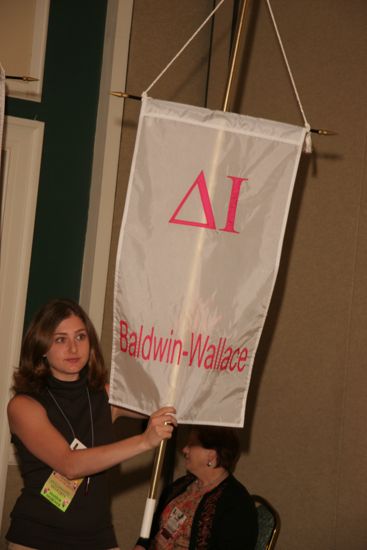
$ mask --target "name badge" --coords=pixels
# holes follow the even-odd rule
[[[163,528],[161,530],[161,535],[166,539],[175,538],[177,535],[181,526],[186,520],[186,516],[178,507],[174,507],[171,512],[169,517]]]
[[[70,480],[55,471],[53,471],[41,489],[41,494],[62,512],[66,511],[75,495],[84,478],[74,480]],[[73,450],[84,449],[87,449],[79,440],[75,438],[69,447]]]

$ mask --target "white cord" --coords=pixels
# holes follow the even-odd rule
[[[199,27],[184,45],[171,60],[161,72],[153,81],[143,93],[143,95],[147,95],[149,91],[158,81],[181,54],[207,23],[221,6],[225,0],[221,0],[218,4],[212,11]]]
[[[270,0],[266,0],[269,11],[276,34],[283,57],[296,98],[307,132],[305,139],[305,152],[310,153],[312,150],[312,146],[310,130],[311,128],[307,120],[300,98],[295,82],[287,57],[275,18],[270,4]],[[189,39],[171,60],[158,75],[143,93],[142,96],[146,96],[151,89],[160,79],[182,53],[221,6],[225,0],[221,0],[218,4]]]
[[[4,124],[5,102],[5,72],[0,62],[0,169],[1,167],[1,148],[3,132]],[[6,196],[5,173],[4,175],[4,181],[5,189],[2,190],[0,185],[0,245],[2,240],[3,220],[3,213],[5,212]],[[4,155],[4,162],[5,160],[5,153]]]
[[[311,127],[306,117],[300,98],[295,82],[286,54],[280,34],[274,15],[273,11],[271,7],[270,0],[266,0],[266,1],[279,44],[288,73],[299,108],[304,121],[305,129],[306,127],[307,132],[305,140],[305,152],[309,153],[312,152],[312,148],[311,137],[310,131]]]

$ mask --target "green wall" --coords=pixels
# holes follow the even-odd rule
[[[51,0],[42,102],[38,103],[12,98],[7,98],[6,115],[40,120],[45,122],[45,132],[32,252],[25,322],[27,323],[35,311],[47,300],[54,297],[66,297],[78,300],[80,288],[84,245],[86,230],[100,78],[107,0]]]

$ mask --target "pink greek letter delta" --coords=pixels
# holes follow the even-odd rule
[[[193,226],[216,230],[216,225],[213,210],[211,203],[203,170],[202,170],[181,201],[169,220],[169,223]],[[206,219],[206,223],[181,219],[177,217],[178,214],[196,186],[198,187],[202,204],[204,214]],[[238,234],[239,232],[234,229],[235,220],[236,216],[241,184],[243,181],[247,181],[249,179],[232,176],[226,176],[232,180],[232,185],[229,203],[228,207],[226,225],[219,230],[221,231]]]

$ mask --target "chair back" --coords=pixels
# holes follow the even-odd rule
[[[254,550],[274,550],[279,533],[280,527],[280,519],[279,515],[272,505],[264,498],[258,495],[252,495],[256,507],[258,519],[258,539]]]

